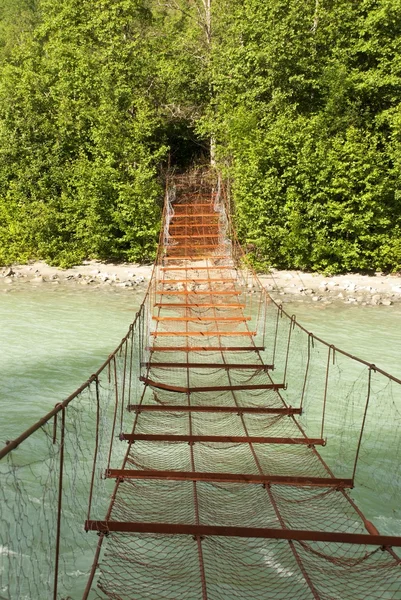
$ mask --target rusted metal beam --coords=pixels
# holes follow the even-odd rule
[[[191,224],[186,223],[182,224],[173,224],[169,226],[169,232],[173,229],[182,229],[180,230],[187,228],[211,228],[215,229],[220,227],[219,223],[195,223]]]
[[[219,233],[205,233],[201,234],[185,234],[175,235],[177,234],[171,235],[172,240],[173,239],[198,239],[213,238],[217,238],[219,237]]]
[[[149,479],[179,481],[202,481],[207,482],[259,484],[272,484],[294,486],[320,487],[327,488],[353,488],[353,479],[320,477],[289,476],[262,474],[217,473],[215,472],[193,472],[142,470],[120,469],[110,469],[106,471],[106,478],[138,479]]]
[[[294,445],[307,445],[314,446],[316,445],[325,446],[325,440],[318,438],[302,438],[280,437],[248,436],[233,436],[193,435],[156,434],[132,434],[122,433],[120,436],[121,441],[127,441],[131,442],[140,441],[163,441],[172,442],[205,443],[233,443],[237,444],[241,443],[254,444],[271,444]]]
[[[257,332],[255,331],[237,331],[239,332],[227,331],[227,332],[219,330],[220,331],[173,331],[160,331],[156,331],[150,332],[150,335],[154,337],[164,336],[173,337],[228,337],[232,336],[236,337],[247,336],[255,336]]]
[[[103,533],[114,532],[141,533],[149,533],[169,535],[216,536],[275,539],[280,539],[294,541],[315,541],[388,547],[401,547],[401,536],[393,536],[360,534],[341,532],[288,529],[219,526],[213,525],[202,525],[167,523],[154,523],[86,520],[85,525],[85,531],[98,531]]]
[[[165,290],[155,292],[159,295],[169,295],[174,296],[178,295],[193,296],[206,296],[204,295],[211,296],[209,295],[218,296],[239,296],[244,292],[237,290],[218,290],[196,291],[183,290],[179,291]]]
[[[196,217],[194,218],[203,217],[209,217],[218,218],[221,216],[217,213],[213,212],[202,212],[198,213],[175,213],[172,218],[172,220],[177,218],[181,218]]]
[[[169,244],[165,245],[165,247],[170,253],[170,248],[176,249],[179,250],[184,249],[188,249],[195,250],[205,248],[214,248],[218,249],[219,244],[214,243],[216,244],[189,244],[191,245],[183,244],[178,245]]]
[[[188,207],[194,207],[198,208],[199,207],[213,207],[214,203],[214,198],[208,203],[200,203],[196,202],[192,203],[182,203],[178,202],[174,203],[174,210],[175,212],[177,208]],[[199,197],[201,196],[200,194]]]
[[[231,369],[240,369],[259,370],[264,371],[273,369],[275,365],[255,364],[249,364],[243,363],[239,364],[233,363],[201,363],[179,362],[144,362],[140,365],[149,368],[183,368],[218,369],[222,369],[226,370]]]
[[[177,317],[163,317],[153,316],[153,320],[160,322],[206,322],[214,321],[221,322],[245,322],[251,320],[251,316],[231,317],[211,317],[199,316]]]
[[[231,283],[239,280],[236,278],[200,278],[189,277],[181,279],[160,279],[155,282],[158,284],[165,284],[188,283],[206,283],[213,282],[226,283],[230,282]]]
[[[223,265],[225,266],[197,266],[199,267],[193,266],[186,266],[182,267],[178,266],[171,266],[165,267],[163,266],[159,268],[164,271],[193,271],[208,270],[206,271],[215,270],[233,270],[236,268],[233,266],[227,266]]]
[[[182,256],[165,256],[161,259],[164,261],[176,261],[181,260],[179,261],[186,260],[192,261],[209,260],[232,260],[232,257],[228,254],[224,255],[204,255],[198,256],[200,255],[194,256],[190,255]]]
[[[181,393],[209,392],[234,391],[259,390],[272,390],[285,389],[285,384],[275,384],[277,383],[249,385],[248,384],[240,385],[205,386],[187,387],[176,386],[156,381],[143,376],[142,375],[139,379],[147,385],[159,389]]]
[[[233,352],[231,351],[240,352],[261,352],[265,350],[265,347],[261,346],[183,346],[179,347],[163,346],[151,346],[146,349],[152,352]]]
[[[163,308],[183,308],[188,309],[209,308],[222,309],[220,308],[244,309],[246,304],[233,303],[235,304],[228,304],[198,303],[187,304],[185,303],[155,303],[154,307]]]
[[[285,407],[281,408],[261,407],[225,406],[213,406],[209,405],[205,406],[183,405],[171,405],[159,404],[145,405],[133,404],[127,406],[127,410],[131,411],[146,412],[177,412],[224,413],[231,413],[240,414],[244,413],[255,414],[265,414],[286,415],[301,414],[303,409],[299,408]]]

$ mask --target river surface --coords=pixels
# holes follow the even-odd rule
[[[118,344],[133,320],[145,291],[144,287],[127,290],[103,286],[99,287],[36,285],[23,283],[0,295],[0,446],[8,439],[16,436],[71,393],[97,369]],[[315,334],[340,348],[374,364],[401,378],[401,304],[390,306],[363,307],[340,304],[327,305],[297,302],[283,306],[290,315],[296,314],[298,321]]]
[[[0,447],[9,439],[14,438],[70,394],[97,369],[118,344],[127,331],[141,302],[145,289],[124,290],[103,286],[96,288],[76,286],[35,285],[25,283],[16,285],[7,292],[0,291]],[[401,304],[389,307],[366,307],[304,303],[285,304],[285,309],[290,315],[296,314],[299,322],[315,334],[343,349],[384,369],[401,379]]]

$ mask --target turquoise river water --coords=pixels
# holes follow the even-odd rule
[[[93,373],[113,350],[125,334],[141,302],[145,289],[124,290],[104,286],[96,288],[62,285],[57,286],[20,283],[5,291],[0,291],[0,447],[9,439],[14,438],[66,397]],[[297,315],[299,322],[319,336],[341,348],[380,367],[401,378],[401,304],[388,307],[367,307],[295,303],[284,305],[288,313]]]
[[[0,445],[21,432],[68,395],[96,370],[125,334],[142,299],[144,288],[131,291],[107,287],[96,288],[72,286],[36,286],[24,283],[0,295]],[[295,303],[284,305],[288,313],[297,315],[298,321],[316,334],[339,347],[376,365],[401,378],[401,304],[388,307],[362,307],[339,304],[325,305]]]

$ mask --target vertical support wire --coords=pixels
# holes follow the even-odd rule
[[[99,381],[98,376],[95,376],[96,405],[96,422],[95,443],[93,464],[92,471],[90,488],[89,495],[88,510],[88,514],[87,519],[90,520],[91,509],[92,505],[94,482],[95,478],[96,466],[98,454],[99,440],[100,413],[100,404]]]
[[[279,318],[282,317],[282,305],[278,305],[277,308],[276,324],[274,340],[273,348],[272,361],[273,366],[275,367],[275,360],[277,344],[278,333],[279,323]]]
[[[326,366],[325,385],[324,389],[323,406],[322,415],[321,434],[320,436],[322,440],[324,433],[325,417],[327,400],[328,384],[329,380],[330,362],[332,350],[334,353],[334,346],[330,345],[328,349],[328,353]]]
[[[113,355],[114,370],[113,368],[114,374],[114,378],[115,400],[115,405],[113,423],[110,441],[109,453],[108,458],[107,469],[111,468],[110,467],[112,453],[113,443],[115,432],[115,428],[117,419],[118,407],[118,389],[117,374],[116,359]]]
[[[129,337],[127,337],[124,343],[124,361],[122,379],[121,401],[120,414],[120,433],[122,433],[123,429],[124,407],[125,395],[126,383],[127,361],[128,347],[128,343]]]
[[[61,414],[62,412],[61,424],[60,453],[59,464],[59,475],[58,496],[57,515],[56,538],[55,559],[54,588],[53,599],[57,600],[58,588],[59,557],[60,553],[61,526],[62,508],[63,484],[64,460],[65,427],[65,408],[62,404]]]
[[[267,294],[262,292],[261,295],[261,299],[260,301],[264,303],[264,317],[263,328],[262,345],[265,349],[266,345],[266,338],[267,318],[267,310],[269,302],[269,298]]]
[[[132,387],[133,364],[134,343],[135,339],[135,333],[136,321],[132,326],[131,324],[130,333],[130,342],[131,346],[130,353],[129,370],[128,393],[128,398],[127,403],[128,407],[131,403]]]
[[[308,373],[309,375],[309,369],[311,357],[311,346],[313,349],[314,345],[313,339],[313,333],[309,333],[308,335],[307,352],[307,360],[305,370],[304,380],[302,390],[300,404],[301,411],[303,408],[303,406],[305,395],[307,383]]]
[[[372,363],[368,370],[368,384],[367,395],[362,423],[356,452],[354,466],[352,476],[352,482],[354,483],[357,467],[362,440],[369,404],[371,392],[371,387],[372,371],[375,372],[376,368]]]
[[[290,320],[289,327],[287,343],[286,355],[284,371],[283,380],[284,385],[286,385],[286,381],[288,365],[289,357],[292,332],[296,324],[296,315],[292,315]]]

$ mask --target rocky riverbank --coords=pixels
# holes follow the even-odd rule
[[[28,283],[32,285],[80,285],[96,287],[101,286],[110,286],[129,289],[140,286],[146,287],[151,276],[153,266],[149,265],[121,264],[107,264],[96,261],[86,261],[81,265],[66,269],[62,269],[50,266],[44,262],[39,261],[26,265],[15,265],[0,269],[0,286],[3,290],[20,283]]]
[[[344,303],[352,305],[390,306],[401,301],[401,276],[378,273],[371,275],[350,274],[327,277],[320,274],[295,271],[280,271],[273,269],[271,273],[260,276],[261,281],[273,298],[281,302],[289,302]],[[86,261],[81,265],[66,269],[61,269],[47,265],[45,262],[36,262],[26,265],[16,265],[0,269],[0,291],[6,291],[17,285],[25,283],[32,285],[78,285],[95,287],[108,286],[127,289],[146,287],[151,276],[153,265],[120,264],[104,263],[96,261]]]
[[[297,271],[279,271],[273,269],[270,274],[259,276],[263,283],[273,298],[282,302],[307,301],[328,304],[337,302],[352,305],[390,306],[401,301],[401,275],[389,275],[378,272],[373,275],[349,274],[330,277],[315,273],[308,273]]]

